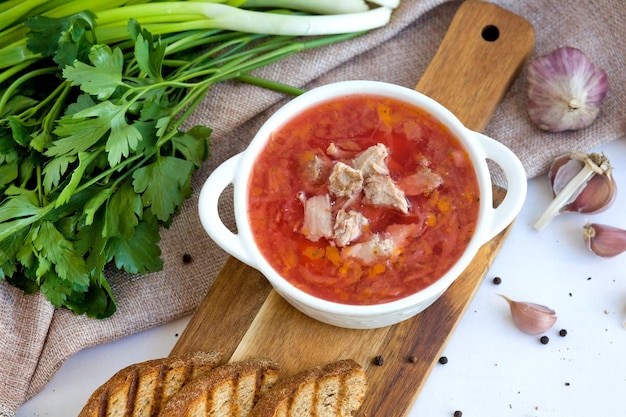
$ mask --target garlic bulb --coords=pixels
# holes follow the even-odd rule
[[[594,223],[587,223],[583,228],[583,234],[584,240],[589,250],[590,250],[595,254],[602,257],[614,257],[626,251],[626,230],[607,225]]]
[[[542,333],[548,330],[553,326],[557,319],[555,311],[545,306],[538,304],[526,302],[522,302],[514,301],[503,295],[499,295],[509,304],[512,319],[515,325],[523,332],[534,335]]]
[[[529,103],[528,110],[531,120],[541,129],[552,132],[581,129],[591,125],[596,118],[608,89],[607,75],[603,70],[596,67],[583,52],[578,49],[570,47],[561,47],[548,54],[533,59],[529,64],[527,70],[528,94]]]
[[[564,212],[574,212],[592,214],[605,210],[613,204],[617,193],[617,189],[609,160],[606,156],[594,153],[588,154],[580,152],[572,152],[555,159],[551,165],[548,175],[552,188],[554,199],[537,221],[534,226],[538,230],[542,229],[553,218],[557,215]]]

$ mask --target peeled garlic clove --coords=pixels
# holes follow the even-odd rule
[[[612,172],[612,168],[607,157],[603,155],[594,153],[572,152],[555,159],[549,170],[548,175],[552,188],[554,199],[534,225],[536,229],[541,230],[555,216],[564,212],[575,212],[591,214],[605,210],[613,204],[617,193],[617,187]]]
[[[578,49],[570,47],[561,47],[548,54],[533,59],[529,64],[527,70],[528,94],[529,103],[528,110],[531,120],[541,129],[552,132],[557,132],[580,129],[591,125],[596,118],[608,89],[608,80],[605,72],[595,66],[583,52]]]
[[[589,250],[590,250],[595,254],[602,257],[614,257],[626,251],[626,230],[607,225],[594,223],[588,223],[583,228],[583,234],[584,240]]]
[[[522,331],[528,334],[536,335],[543,333],[548,330],[553,326],[557,319],[555,311],[543,305],[527,302],[522,302],[514,301],[504,295],[500,295],[509,305],[512,318],[515,325]]]

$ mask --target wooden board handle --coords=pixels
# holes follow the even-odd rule
[[[459,8],[439,48],[415,89],[439,102],[457,116],[466,127],[478,131],[483,131],[489,120],[508,89],[520,72],[529,58],[533,48],[535,35],[532,25],[522,18],[496,5],[476,0],[467,0]]]

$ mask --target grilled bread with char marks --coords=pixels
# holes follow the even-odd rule
[[[220,366],[187,383],[165,405],[158,417],[247,417],[253,406],[269,387],[275,383],[279,374],[279,367],[273,360],[266,358],[253,358],[231,363]]]
[[[362,368],[355,360],[345,359],[314,368],[280,380],[260,398],[248,417],[348,417],[361,407],[367,390],[367,383],[366,376]]]
[[[119,371],[93,393],[80,413],[78,417],[150,417],[158,414],[165,403],[184,385],[189,381],[215,368],[220,364],[222,353],[218,351],[211,352],[197,352],[179,357],[155,359],[131,365]]]

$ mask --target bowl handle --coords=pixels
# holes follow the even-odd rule
[[[243,262],[254,267],[251,263],[250,259],[238,234],[231,232],[223,222],[219,214],[219,199],[226,187],[233,183],[237,169],[239,164],[241,153],[230,158],[218,166],[211,174],[202,187],[199,196],[198,206],[200,221],[210,238],[231,255]]]
[[[486,241],[490,240],[511,224],[521,209],[526,197],[527,187],[527,176],[524,168],[522,164],[515,154],[508,148],[499,142],[483,134],[472,131],[480,142],[487,158],[491,160],[501,167],[506,177],[507,183],[507,191],[504,198],[497,208],[492,209],[493,211],[492,220]]]

